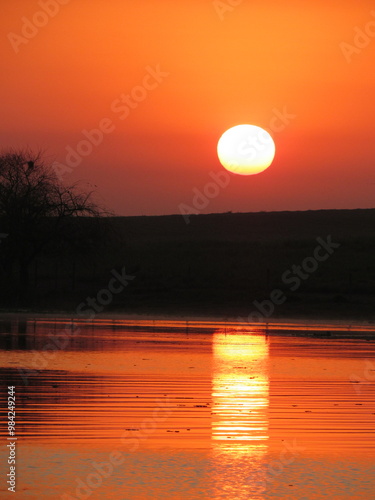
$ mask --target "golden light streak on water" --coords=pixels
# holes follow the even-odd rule
[[[268,440],[268,419],[267,412],[268,408],[269,386],[267,367],[268,346],[265,337],[254,335],[228,335],[222,332],[218,332],[213,335],[213,355],[212,404],[213,409],[212,436],[213,440],[235,440],[260,442]]]

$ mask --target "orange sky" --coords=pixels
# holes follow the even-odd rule
[[[278,124],[273,134],[277,149],[275,161],[264,173],[247,177],[230,174],[229,186],[223,188],[199,211],[210,212],[374,207],[375,175],[372,170],[375,157],[375,143],[373,139],[375,30],[375,7],[372,1],[235,0],[139,0],[131,2],[126,0],[18,0],[2,4],[0,53],[3,66],[1,81],[1,148],[26,145],[47,150],[48,158],[68,167],[66,146],[75,149],[85,137],[82,131],[98,128],[104,122],[107,128],[102,140],[73,168],[66,168],[62,180],[68,184],[79,179],[98,187],[98,194],[107,206],[122,215],[179,213],[181,203],[194,208],[193,189],[203,190],[211,180],[209,173],[222,171],[216,152],[217,141],[227,128],[240,123],[249,123],[269,128],[271,124]],[[275,119],[275,110],[291,115],[284,125]],[[368,32],[364,39],[356,35],[355,26]],[[130,105],[120,102],[131,94]],[[26,29],[25,18],[32,21]]]

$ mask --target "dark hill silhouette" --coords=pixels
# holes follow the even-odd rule
[[[112,228],[111,232],[106,231],[106,240],[92,252],[59,254],[58,250],[39,259],[31,273],[33,277],[34,294],[29,306],[41,309],[68,309],[73,311],[88,296],[95,296],[107,283],[113,269],[121,270],[125,266],[127,273],[135,276],[134,280],[104,308],[105,312],[120,311],[130,313],[191,314],[245,317],[254,310],[253,302],[267,300],[274,289],[280,289],[287,299],[284,303],[276,306],[273,316],[309,316],[373,318],[375,309],[375,209],[359,210],[325,210],[300,212],[234,213],[199,215],[191,216],[188,226],[181,215],[162,216],[116,217],[107,219]],[[320,262],[317,269],[302,280],[298,289],[293,291],[282,279],[284,273],[314,254],[318,237],[326,240],[328,236],[340,246],[327,260]],[[86,227],[95,221],[82,218],[78,223]],[[3,295],[3,305],[9,305]]]

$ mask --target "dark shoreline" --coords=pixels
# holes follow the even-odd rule
[[[331,320],[304,318],[274,318],[263,323],[254,323],[240,322],[233,318],[187,316],[169,315],[143,315],[116,313],[99,315],[91,321],[76,315],[64,312],[8,312],[0,311],[0,323],[18,325],[19,330],[18,335],[24,336],[27,322],[34,328],[36,322],[40,321],[44,323],[50,320],[52,325],[56,321],[60,324],[60,328],[53,330],[57,335],[65,333],[65,322],[68,326],[68,339],[70,334],[71,325],[83,332],[87,327],[91,331],[96,322],[103,328],[106,324],[114,333],[120,329],[123,336],[127,330],[149,332],[156,337],[153,342],[157,344],[157,337],[158,332],[164,333],[170,329],[174,332],[180,332],[184,334],[211,334],[220,330],[227,334],[250,334],[271,336],[311,338],[318,340],[333,340],[348,339],[375,342],[375,321],[357,321]],[[16,331],[13,326],[12,333],[4,331],[0,336],[14,335]]]
[[[13,282],[3,284],[0,306],[2,310],[53,311],[75,312],[79,306],[87,310],[86,301],[94,299],[98,311],[110,313],[215,317],[244,318],[254,314],[267,319],[288,317],[337,319],[345,320],[375,320],[375,209],[325,210],[299,212],[235,213],[192,215],[188,225],[180,215],[166,216],[115,217],[104,220],[107,226],[99,245],[80,251],[59,253],[58,249],[39,257],[30,268],[30,288],[25,301],[14,301],[12,293]],[[115,275],[117,292],[109,293],[108,288]],[[94,221],[83,219],[77,222],[87,229]],[[121,285],[121,275],[132,277],[123,280]]]

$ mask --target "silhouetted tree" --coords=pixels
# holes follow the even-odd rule
[[[95,203],[92,198],[92,192],[85,192],[81,191],[78,184],[67,186],[61,184],[53,169],[44,159],[42,151],[34,152],[27,149],[6,151],[0,154],[0,231],[2,235],[0,250],[1,261],[8,280],[16,281],[16,288],[20,296],[26,297],[29,286],[29,273],[30,265],[33,261],[45,248],[63,238],[68,226],[67,222],[78,217],[98,217],[108,214]]]

